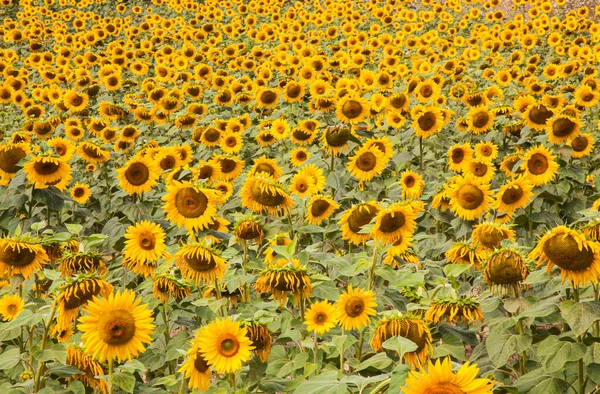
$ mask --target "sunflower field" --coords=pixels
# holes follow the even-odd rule
[[[0,390],[5,394],[222,393],[381,394],[600,393],[600,195],[594,180],[600,175],[600,43],[600,6],[561,0],[127,0],[0,0],[0,311]]]

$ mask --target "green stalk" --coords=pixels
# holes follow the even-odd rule
[[[423,169],[423,141],[422,137],[419,137],[419,143],[420,151],[419,149],[420,155],[420,170],[422,173]]]
[[[164,335],[165,339],[166,347],[169,345],[170,339],[170,334],[169,323],[167,319],[166,310],[166,305],[162,303],[161,312],[164,323]],[[169,371],[171,375],[175,375],[175,368],[173,360],[172,360],[168,362]]]
[[[369,273],[369,277],[368,290],[371,290],[373,286],[374,278],[374,272],[377,261],[377,246],[376,243],[373,249],[373,253],[371,265]]]
[[[313,357],[314,364],[317,364],[318,342],[317,344],[317,333],[315,329],[313,339],[314,340],[314,344],[313,348],[314,358]],[[315,369],[315,373],[316,375],[316,371]]]
[[[55,314],[57,305],[55,301],[52,308],[52,309],[47,322],[44,327],[44,331],[40,347],[40,350],[43,351],[45,350],[47,340],[50,328],[50,326]],[[35,376],[34,382],[34,392],[38,392],[40,388],[41,382],[41,377],[44,371],[45,362],[41,361],[38,364],[37,372]]]
[[[361,360],[363,343],[364,343],[364,328],[362,328],[360,332],[359,341],[357,345],[356,359],[359,361]]]
[[[586,382],[584,379],[584,370],[583,359],[579,359],[581,360],[578,360],[578,371],[579,393],[581,394],[585,394],[585,388]],[[578,286],[573,285],[573,293],[575,302],[579,302],[580,299]],[[583,342],[582,341],[582,337],[577,335],[576,340],[579,343]]]
[[[243,240],[243,262],[242,267],[243,265],[244,280],[243,291],[244,289],[243,297],[243,301],[248,302],[250,302],[250,297],[248,285],[246,280],[247,272],[247,257],[248,251],[247,240]],[[290,218],[290,222],[291,224],[291,220]]]
[[[344,343],[341,344],[340,353],[340,372],[344,373]],[[344,334],[344,329],[342,329],[342,337]]]
[[[111,379],[112,381],[113,369],[113,361],[112,359],[108,361],[108,370],[109,368],[108,374],[109,378],[107,384],[108,382],[108,394],[113,394],[113,385]]]
[[[377,386],[375,388],[370,394],[374,394],[378,393],[383,392],[383,390],[387,388],[390,385],[391,379],[390,377],[382,382]]]

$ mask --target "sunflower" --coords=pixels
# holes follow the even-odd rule
[[[309,177],[309,181],[314,190],[318,193],[322,192],[324,188],[326,183],[326,179],[324,175],[323,169],[322,169],[314,164],[305,164],[298,172],[299,176],[300,175]]]
[[[267,158],[266,156],[262,156],[254,160],[254,164],[248,173],[248,176],[253,176],[262,173],[267,175],[275,180],[279,178],[284,174],[282,170],[278,165],[276,159]]]
[[[430,329],[424,321],[415,315],[410,314],[402,316],[398,316],[392,315],[391,317],[382,319],[378,323],[378,327],[370,344],[373,349],[378,352],[383,350],[383,343],[387,340],[395,336],[400,336],[410,340],[417,345],[417,349],[412,352],[405,353],[403,357],[406,363],[412,368],[423,365],[429,357],[429,353],[432,348],[431,344],[432,340]]]
[[[304,324],[306,325],[308,331],[314,331],[319,334],[322,335],[326,333],[336,326],[338,320],[335,306],[326,300],[313,303],[310,308],[306,311]]]
[[[11,321],[15,319],[24,309],[25,303],[21,297],[17,295],[4,295],[0,300],[0,315],[4,321]]]
[[[206,360],[200,352],[198,340],[195,340],[191,348],[187,352],[187,357],[178,372],[183,372],[185,377],[189,379],[188,384],[189,388],[197,390],[201,392],[207,391],[210,387],[211,383],[212,372],[211,368]]]
[[[272,179],[261,174],[247,177],[240,192],[242,200],[242,206],[250,209],[256,213],[266,212],[271,215],[281,215],[283,212],[292,208],[295,203],[285,191],[282,186]]]
[[[296,148],[291,151],[289,155],[290,159],[290,163],[291,163],[293,167],[299,167],[309,159],[311,155],[305,148]]]
[[[277,106],[280,99],[280,95],[279,90],[270,88],[261,88],[255,93],[256,105],[257,108],[271,108]]]
[[[361,288],[354,288],[349,284],[348,291],[340,295],[335,305],[337,318],[341,327],[345,330],[349,330],[360,329],[369,324],[372,316],[376,315],[376,308],[377,306],[375,294],[370,290],[365,290]]]
[[[136,357],[145,350],[143,345],[152,343],[151,336],[155,328],[151,310],[147,309],[147,305],[141,305],[141,299],[135,297],[135,292],[131,290],[125,290],[121,292],[112,293],[105,298],[94,297],[84,308],[85,315],[79,318],[78,329],[83,333],[82,340],[85,353],[102,362],[107,361],[111,364],[115,359],[120,362]]]
[[[110,158],[110,153],[91,142],[87,141],[79,144],[77,150],[77,155],[89,163],[95,163],[95,164],[107,162]]]
[[[242,161],[238,156],[232,156],[216,155],[211,159],[220,166],[221,172],[221,179],[228,181],[234,181],[243,171],[245,163],[243,159]]]
[[[374,240],[382,242],[386,244],[392,244],[402,238],[410,238],[415,230],[417,213],[412,208],[409,204],[402,203],[393,204],[387,208],[378,211],[375,222],[370,233]]]
[[[420,197],[422,193],[426,183],[422,180],[422,177],[413,171],[409,170],[405,170],[402,174],[399,182],[402,188],[402,198],[407,199],[416,199]]]
[[[318,195],[312,197],[308,204],[306,216],[306,221],[311,224],[316,225],[321,225],[322,222],[327,219],[332,215],[334,211],[338,209],[340,205],[331,198],[327,196]]]
[[[217,252],[206,245],[202,243],[191,243],[183,246],[174,256],[176,266],[180,269],[182,276],[188,280],[194,281],[197,285],[204,281],[211,284],[216,279],[221,279],[224,275],[227,265],[227,261],[220,256]]]
[[[121,188],[130,195],[148,192],[157,184],[158,178],[161,171],[154,161],[141,156],[135,156],[128,161],[122,168],[117,170],[118,177]]]
[[[20,169],[18,163],[30,153],[30,149],[28,143],[20,143],[14,144],[4,144],[0,145],[0,176],[1,176],[9,180],[15,176]]]
[[[307,269],[301,266],[298,260],[292,259],[291,263],[284,259],[279,259],[273,265],[262,271],[255,284],[257,292],[263,294],[272,294],[275,301],[279,301],[282,306],[285,304],[290,293],[294,294],[294,302],[297,306],[303,299],[307,299],[312,292],[312,286]]]
[[[549,141],[554,144],[560,144],[563,142],[574,139],[580,132],[581,123],[578,119],[563,115],[550,118],[546,125],[546,131]]]
[[[76,149],[75,144],[67,139],[63,138],[56,137],[48,140],[46,144],[54,149],[54,153],[56,153],[62,160],[67,161],[71,160],[71,159],[75,153]]]
[[[270,246],[262,253],[265,255],[264,259],[265,265],[269,266],[273,264],[277,255],[275,251],[271,246],[286,246],[291,245],[292,241],[289,237],[289,233],[280,233],[271,238],[268,243]]]
[[[451,186],[450,193],[450,205],[453,212],[463,219],[468,220],[474,220],[483,214],[488,208],[491,202],[491,198],[490,194],[489,185],[481,184],[470,175],[465,177],[458,177],[455,184]]]
[[[258,356],[262,363],[265,363],[269,356],[271,351],[272,341],[273,339],[266,326],[265,325],[253,322],[250,322],[243,325],[247,328],[246,334],[252,345],[254,347],[253,352]]]
[[[380,210],[379,206],[376,202],[372,201],[371,202],[361,203],[357,204],[345,211],[338,222],[338,225],[341,225],[342,237],[344,239],[355,245],[359,245],[370,239],[370,234],[365,234],[361,233],[362,228],[373,220],[377,215]]]
[[[327,151],[329,155],[337,156],[344,152],[348,149],[348,142],[353,134],[350,128],[344,125],[329,126],[323,133],[321,137],[321,141],[323,145]]]
[[[581,134],[569,141],[568,140],[567,146],[570,146],[572,150],[571,157],[576,158],[580,158],[584,157],[589,156],[594,148],[594,139],[592,135],[587,133],[585,134]],[[0,172],[1,174],[1,167]]]
[[[456,172],[462,172],[465,165],[470,162],[473,154],[473,151],[468,143],[460,145],[453,145],[448,151],[448,162],[450,169]]]
[[[76,374],[71,376],[70,379],[80,380],[84,385],[103,394],[108,393],[108,385],[106,381],[94,378],[97,376],[104,376],[105,374],[102,364],[86,354],[82,349],[74,345],[69,345],[66,349],[66,365],[73,366],[84,374]]]
[[[485,107],[479,106],[473,108],[468,112],[467,117],[468,130],[474,134],[482,134],[488,132],[493,126],[495,118],[495,115]]]
[[[255,243],[260,246],[264,238],[265,234],[265,230],[263,225],[259,221],[252,217],[245,217],[236,223],[234,231],[237,238],[242,240],[243,242],[250,241],[251,244]]]
[[[16,237],[10,238],[0,238],[0,276],[8,276],[21,275],[26,279],[30,279],[35,271],[41,270],[43,266],[49,262],[49,257],[41,244],[37,241],[32,239]]]
[[[79,308],[85,305],[96,296],[100,295],[106,297],[115,290],[112,285],[101,278],[94,275],[84,275],[76,278],[77,279],[67,281],[62,287],[60,292],[56,299],[58,309],[57,326],[61,328],[70,327],[79,311]]]
[[[554,113],[542,104],[535,104],[528,107],[528,108],[522,115],[528,127],[529,127],[537,131],[543,131],[546,127],[548,120],[554,116]]]
[[[316,188],[311,177],[303,174],[297,173],[292,177],[288,191],[293,194],[297,195],[301,197],[310,196],[317,192]]]
[[[63,254],[60,260],[59,270],[64,278],[74,275],[77,273],[87,273],[96,272],[103,275],[107,272],[107,268],[100,254],[92,252],[72,252]]]
[[[555,160],[555,157],[548,148],[542,145],[538,145],[537,147],[532,147],[527,150],[523,158],[523,167],[528,180],[535,186],[543,185],[549,183],[557,172],[559,166]]]
[[[450,324],[456,324],[459,320],[466,324],[467,323],[477,321],[484,322],[484,318],[480,307],[480,303],[474,299],[469,297],[462,297],[460,298],[446,298],[434,300],[425,314],[424,319],[434,323],[441,323],[446,321]]]
[[[528,275],[528,271],[525,259],[517,250],[510,248],[501,248],[489,255],[486,261],[484,271],[484,278],[492,290],[500,289],[502,292],[506,290],[512,290],[515,295]]]
[[[434,106],[429,106],[425,107],[421,106],[417,106],[411,111],[411,115],[413,122],[413,126],[415,134],[418,138],[426,139],[435,134],[440,132],[444,126],[444,116],[441,110]]]
[[[367,100],[358,96],[348,95],[339,100],[336,105],[336,114],[338,119],[342,122],[354,124],[362,122],[365,119],[369,112],[369,104]]]
[[[368,148],[375,147],[380,150],[383,157],[384,163],[388,163],[394,155],[394,150],[393,145],[389,138],[384,136],[379,138],[369,138],[363,145]]]
[[[169,221],[180,227],[184,227],[189,231],[204,230],[213,222],[217,212],[217,204],[221,202],[220,192],[216,190],[205,187],[196,186],[189,182],[185,181],[183,182],[175,181],[170,185],[168,185],[166,195],[161,198],[164,202],[163,208]]]
[[[86,108],[88,104],[89,98],[87,94],[78,92],[74,90],[68,89],[63,95],[63,103],[66,108],[74,112],[78,112],[82,111]]]
[[[600,99],[600,92],[591,88],[589,85],[583,84],[575,90],[574,95],[575,103],[583,107],[592,107],[596,106]]]
[[[188,284],[177,279],[173,276],[169,274],[162,274],[153,279],[153,292],[155,299],[166,305],[172,296],[175,300],[182,300],[190,295],[190,287]]]
[[[467,363],[463,364],[456,374],[452,372],[452,364],[449,356],[440,362],[439,358],[433,365],[429,360],[426,372],[424,368],[418,372],[411,371],[401,390],[405,394],[459,393],[464,394],[492,394],[493,384],[489,379],[476,378],[479,369],[474,365]]]
[[[165,240],[166,236],[164,231],[160,225],[149,221],[144,220],[140,222],[128,227],[124,236],[126,240],[122,253],[124,259],[135,261],[136,263],[143,264],[147,262],[155,262],[165,253],[166,249]]]
[[[88,184],[84,184],[77,182],[71,189],[71,196],[74,201],[80,204],[85,204],[89,199],[91,195],[90,188]]]
[[[43,189],[49,187],[47,186],[56,185],[66,179],[71,179],[72,170],[69,164],[62,159],[48,156],[33,156],[23,167],[29,181],[36,186],[35,188]]]
[[[598,283],[598,278],[600,274],[600,245],[595,242],[591,242],[586,239],[584,235],[579,232],[570,229],[565,226],[559,226],[554,228],[543,236],[538,242],[536,246],[529,254],[529,258],[537,261],[539,265],[546,263],[546,270],[549,274],[551,270],[555,265],[560,269],[563,282],[568,277],[573,286],[585,285],[589,282]]]
[[[456,242],[450,249],[445,252],[445,256],[449,263],[454,264],[472,264],[476,269],[480,267],[482,259],[475,247],[467,243],[461,242]]]
[[[349,173],[360,181],[370,181],[373,177],[381,175],[385,168],[386,162],[381,151],[375,147],[367,147],[363,145],[355,152],[354,156],[350,157],[346,167]]]
[[[209,366],[215,369],[216,372],[223,373],[235,372],[241,369],[243,363],[251,359],[254,347],[247,335],[247,328],[241,326],[239,322],[234,322],[228,317],[224,319],[219,318],[205,326],[198,332],[196,342],[200,354]]]
[[[484,258],[490,253],[501,247],[501,242],[508,239],[514,242],[516,234],[514,230],[506,225],[486,223],[482,223],[475,226],[471,236],[473,244],[477,247],[477,251],[480,256]]]
[[[527,177],[519,177],[511,180],[500,188],[496,195],[496,201],[494,206],[498,211],[506,213],[511,213],[517,210],[517,209],[526,207],[533,196],[533,186]]]

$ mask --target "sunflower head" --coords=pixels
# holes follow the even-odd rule
[[[294,295],[294,302],[297,306],[303,299],[307,299],[310,295],[312,291],[312,285],[307,269],[301,266],[298,260],[293,259],[291,263],[284,259],[278,259],[274,265],[262,271],[255,284],[256,290],[262,294],[272,294],[274,299],[284,305],[289,295]]]
[[[107,272],[107,268],[103,260],[101,254],[93,252],[71,252],[69,253],[65,253],[60,260],[59,270],[64,278],[68,277],[78,273],[89,273],[96,272],[103,276]]]
[[[97,376],[101,376],[106,375],[101,363],[96,360],[92,357],[85,354],[84,350],[74,345],[69,345],[66,350],[67,350],[66,364],[75,367],[84,374],[78,374],[71,376],[71,379],[76,379],[81,381],[85,386],[103,393],[108,392],[108,386],[106,381],[94,378]]]
[[[21,297],[17,295],[4,295],[0,300],[0,315],[4,321],[11,321],[15,319],[24,309],[25,303]]]
[[[334,328],[338,321],[337,312],[335,306],[326,300],[313,303],[310,308],[306,311],[304,324],[306,324],[308,331],[314,331],[317,333],[322,335]]]
[[[249,241],[251,244],[255,243],[260,245],[264,239],[265,234],[265,230],[264,226],[257,218],[251,217],[247,217],[242,219],[235,224],[234,229],[235,234],[237,238],[243,242]]]
[[[342,238],[356,245],[360,245],[370,239],[371,235],[361,233],[362,228],[373,220],[377,216],[380,209],[379,205],[375,202],[369,202],[365,203],[360,203],[345,211],[338,222],[341,226],[342,234]]]
[[[446,298],[434,300],[425,314],[424,319],[434,323],[439,323],[446,321],[450,324],[455,324],[459,321],[466,323],[477,321],[484,321],[483,315],[481,310],[479,307],[480,303],[474,299],[469,297],[463,297],[459,298]]]
[[[0,275],[6,275],[11,276],[20,274],[26,279],[30,279],[35,271],[41,270],[43,265],[47,264],[50,260],[40,240],[28,237],[12,237],[10,238],[0,238]]]
[[[182,277],[192,281],[199,285],[203,280],[209,283],[213,283],[215,279],[219,279],[223,277],[227,266],[226,260],[221,257],[216,250],[203,243],[191,243],[183,246],[174,256],[177,267],[181,270]]]
[[[261,213],[266,212],[272,215],[280,215],[294,206],[293,201],[280,184],[279,184],[271,178],[258,174],[247,178],[241,190],[242,200],[242,206],[248,208],[257,213]]]
[[[411,371],[402,388],[401,389],[404,394],[423,393],[435,393],[456,394],[469,392],[475,394],[491,393],[493,388],[493,383],[488,379],[476,378],[479,370],[476,365],[471,365],[467,362],[461,366],[457,373],[452,373],[452,362],[450,357],[446,357],[442,362],[438,359],[434,364],[429,361],[426,369],[424,368],[418,371]]]
[[[526,278],[528,274],[528,269],[524,257],[518,251],[511,248],[501,248],[489,255],[486,261],[484,271],[484,277],[487,282],[489,287],[502,292],[511,290],[516,294],[520,288],[521,284]]]
[[[253,352],[258,356],[262,363],[265,363],[269,356],[271,351],[272,341],[272,337],[266,326],[262,324],[254,322],[248,322],[241,324],[247,329],[246,334],[247,338],[251,340],[251,345],[254,347]]]
[[[154,278],[153,283],[153,291],[154,297],[162,303],[166,305],[172,296],[175,300],[182,300],[190,295],[190,286],[186,283],[176,278],[170,274],[161,274]]]
[[[362,328],[370,322],[371,317],[377,313],[375,309],[377,306],[375,294],[371,290],[367,290],[360,288],[354,288],[350,285],[347,292],[340,296],[335,306],[339,323],[342,328],[346,330],[353,330]]]

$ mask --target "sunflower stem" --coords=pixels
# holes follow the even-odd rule
[[[290,230],[290,238],[293,240],[295,236],[294,228],[290,211],[288,207],[286,207],[286,214],[289,222]]]
[[[166,347],[168,347],[170,340],[170,334],[169,323],[167,319],[166,309],[166,305],[162,304],[161,310],[161,314],[164,322],[164,335],[165,339]],[[168,362],[169,371],[171,375],[175,375],[175,370],[174,361],[172,360]]]
[[[423,138],[421,137],[419,137],[419,145],[420,151],[419,149],[420,159],[420,170],[422,173],[423,169]]]
[[[301,321],[304,322],[305,308],[304,298],[302,294],[303,293],[300,293],[299,298],[300,309],[300,313]]]
[[[249,290],[246,278],[247,276],[247,261],[248,249],[247,240],[244,240],[243,243],[243,262],[242,262],[244,278],[244,283],[243,287],[244,291],[243,295],[244,299],[243,301],[245,302],[249,302],[250,301],[250,297]]]
[[[579,394],[585,394],[585,388],[586,382],[584,379],[584,371],[583,358],[578,361],[578,372]],[[580,298],[579,293],[579,288],[572,282],[573,289],[573,293],[575,302],[579,302]],[[577,335],[576,340],[580,344],[582,341],[582,337]]]
[[[113,374],[113,361],[111,358],[108,362],[108,383],[107,381],[108,387],[108,394],[112,394],[113,392],[112,376]]]
[[[594,334],[596,338],[600,337],[600,321],[595,321],[593,326]],[[595,302],[600,300],[599,287],[597,284],[592,284],[594,291],[594,298]]]
[[[340,372],[344,373],[344,342],[341,343],[340,352]],[[344,336],[344,331],[342,328],[342,336]]]
[[[44,326],[44,331],[42,339],[40,346],[40,350],[44,351],[46,346],[46,342],[49,334],[50,326],[55,314],[57,306],[56,302],[54,302],[53,306],[47,321]],[[37,374],[35,374],[34,385],[34,392],[38,392],[40,388],[41,382],[42,384],[41,377],[44,371],[45,362],[41,360],[38,364]]]
[[[217,300],[221,300],[222,298],[222,296],[220,288],[218,281],[218,280],[215,276],[214,288],[215,286],[215,291],[217,298]],[[225,317],[226,316],[226,312],[224,304],[220,309],[221,315],[221,317]]]
[[[186,390],[186,388],[185,373],[182,373],[181,380],[180,388],[178,393],[181,394],[185,394]]]
[[[389,386],[391,381],[391,378],[388,378],[382,382],[372,390],[370,394],[376,394],[381,392]]]
[[[236,391],[236,382],[235,375],[232,371],[229,375],[231,388],[232,388],[232,391]]]
[[[364,341],[364,329],[365,328],[361,329],[359,339],[357,346],[356,357],[356,359],[360,362],[362,354],[362,349]]]
[[[377,261],[377,246],[376,243],[373,249],[373,253],[371,265],[369,273],[368,291],[369,290],[371,290],[373,286],[374,278],[374,274],[375,268]]]
[[[533,234],[533,222],[531,217],[532,213],[532,204],[530,204],[528,208],[528,223],[529,237],[532,242],[534,241]]]
[[[317,363],[318,346],[317,339],[317,333],[315,329],[313,337],[314,344],[313,345],[313,361],[316,366]],[[315,369],[315,376],[317,373],[317,369]]]

